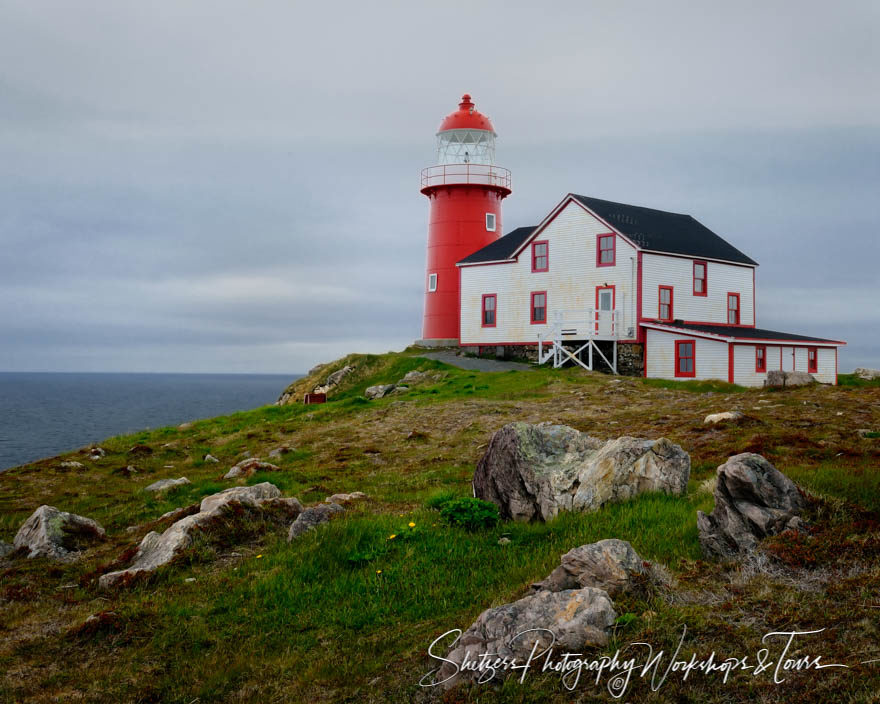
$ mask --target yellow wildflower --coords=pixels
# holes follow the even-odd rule
[[[256,557],[256,559],[259,559],[263,557],[263,555],[262,554],[258,554]]]
[[[411,522],[408,524],[410,528],[414,528],[416,524],[413,522]]]
[[[396,538],[396,534],[391,534],[388,539],[391,540]]]

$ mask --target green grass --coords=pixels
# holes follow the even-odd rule
[[[871,387],[880,387],[880,379],[866,380],[856,376],[855,374],[838,374],[838,385],[846,387],[858,387],[862,388]]]
[[[646,378],[641,380],[644,385],[655,388],[660,388],[687,391],[697,393],[713,392],[720,393],[737,393],[749,390],[745,387],[718,380],[672,380],[662,379]]]

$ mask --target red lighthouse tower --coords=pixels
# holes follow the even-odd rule
[[[430,345],[453,345],[459,343],[459,273],[455,263],[499,238],[502,233],[502,200],[511,193],[510,171],[495,165],[495,130],[488,117],[477,111],[469,94],[464,94],[458,109],[443,120],[437,133],[437,164],[423,170],[421,176],[421,192],[429,198],[430,204],[422,343]]]

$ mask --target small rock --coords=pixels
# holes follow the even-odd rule
[[[144,491],[157,492],[163,492],[178,486],[188,485],[192,483],[185,477],[181,477],[176,479],[165,479],[159,480],[151,484],[144,488]]]
[[[867,438],[876,432],[870,429],[859,429],[855,431],[857,432],[858,436],[863,438]]]
[[[14,539],[15,549],[25,548],[29,551],[27,557],[32,558],[40,556],[63,560],[73,558],[75,554],[88,544],[105,539],[105,532],[102,526],[93,520],[78,515],[60,511],[55,507],[44,505],[38,508],[20,528]]]
[[[394,390],[395,386],[394,384],[386,384],[382,385],[377,385],[369,387],[365,390],[365,397],[372,400],[380,399],[387,395]]]
[[[294,451],[294,448],[288,445],[283,445],[270,451],[268,456],[271,458],[279,458],[283,455]]]
[[[498,545],[507,545],[511,543],[511,542],[510,538],[506,537],[500,537],[498,541]]]
[[[185,584],[186,583],[192,583],[196,581],[196,578],[190,577],[191,578],[186,578],[183,580]]]
[[[204,456],[203,461],[210,463],[219,463],[219,459],[218,459],[209,453]]]
[[[113,474],[121,475],[125,477],[129,477],[133,474],[137,474],[137,469],[132,465],[128,465],[126,466],[117,468],[112,471]]]
[[[734,411],[732,412],[721,412],[708,415],[704,418],[704,423],[711,423],[715,424],[722,421],[738,421],[745,417],[741,411]]]
[[[752,453],[743,453],[732,457],[717,469],[717,482],[714,493],[715,507],[709,516],[698,510],[697,522],[701,547],[706,555],[723,559],[754,550],[762,539],[789,529],[800,530],[805,524],[800,517],[806,506],[806,501],[795,484],[763,457]]]
[[[398,383],[400,385],[414,384],[427,379],[427,378],[431,377],[431,373],[414,370],[406,373],[404,376]]]
[[[252,453],[248,450],[244,450],[246,451],[241,452],[239,456],[243,457],[243,458],[247,459],[252,457]]]
[[[67,470],[71,469],[76,470],[84,469],[85,465],[77,461],[69,460],[60,462],[59,468]]]
[[[336,515],[344,512],[346,510],[341,506],[334,503],[322,504],[305,509],[297,518],[290,527],[288,535],[288,541],[291,541],[319,525],[327,522]]]
[[[368,498],[366,494],[359,491],[349,493],[338,493],[328,497],[323,501],[326,503],[345,504]]]
[[[428,433],[422,431],[416,430],[411,430],[406,437],[407,440],[414,440],[425,439],[429,437]]]
[[[811,375],[805,372],[795,371],[769,370],[764,383],[764,387],[777,387],[784,388],[808,385],[816,383],[816,379]]]
[[[223,479],[229,479],[243,477],[248,477],[259,471],[279,471],[279,467],[273,464],[262,461],[257,457],[244,459],[235,465],[224,475]]]
[[[0,559],[4,558],[15,550],[15,546],[0,540]]]
[[[880,379],[880,370],[868,368],[859,367],[854,370],[854,375],[864,380],[871,380]]]
[[[606,539],[598,542],[574,548],[562,556],[560,565],[545,580],[531,585],[534,590],[560,591],[585,587],[594,587],[605,590],[612,598],[633,588],[633,576],[646,573],[645,563],[628,541],[614,539]]]
[[[187,430],[192,428],[192,422],[184,422],[177,426],[179,430]]]
[[[98,460],[106,456],[106,452],[103,448],[99,447],[94,447],[89,450],[90,459],[94,460]]]

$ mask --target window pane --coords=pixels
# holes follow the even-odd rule
[[[546,255],[547,251],[547,243],[535,244],[535,249],[536,255],[541,256]]]
[[[704,292],[703,291],[703,280],[699,277],[695,282],[695,292],[700,293]]]
[[[545,307],[545,294],[537,294],[534,298],[534,302],[536,307]]]
[[[495,308],[495,298],[493,297],[487,297],[485,300],[485,306],[486,310],[494,310]]]
[[[702,279],[704,276],[704,265],[702,264],[695,264],[695,275],[698,279]]]
[[[662,303],[667,304],[670,302],[670,293],[669,289],[660,289],[660,299]]]

